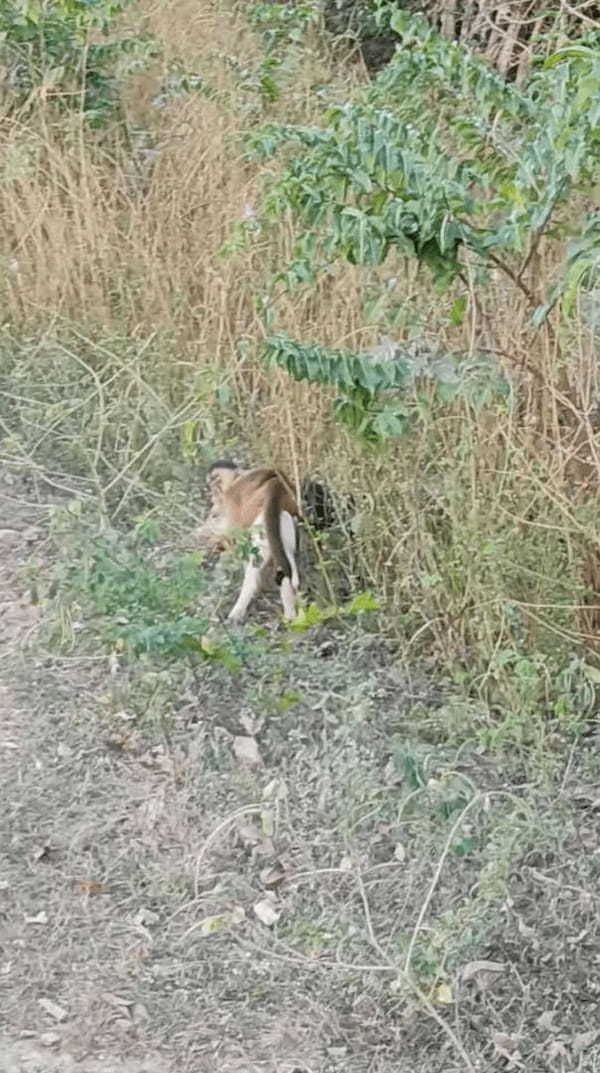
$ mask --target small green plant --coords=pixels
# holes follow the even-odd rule
[[[21,0],[5,0],[0,9],[0,62],[10,74],[5,82],[16,105],[21,106],[38,98],[54,101],[63,109],[80,111],[90,125],[101,126],[117,112],[119,103],[118,78],[144,65],[157,50],[156,42],[148,36],[132,35],[125,36],[111,35],[114,22],[131,0]]]
[[[320,4],[314,0],[305,0],[298,3],[281,3],[261,2],[250,5],[248,16],[249,22],[261,35],[266,51],[280,50],[290,44],[299,44],[303,42],[308,29],[318,25],[320,18]]]
[[[162,659],[171,659],[194,653],[223,664],[230,670],[237,670],[238,660],[228,646],[208,634],[208,619],[194,612],[195,605],[206,584],[201,553],[180,554],[171,558],[161,557],[155,545],[159,534],[154,520],[143,520],[133,531],[121,532],[107,528],[95,531],[81,521],[73,526],[72,516],[65,520],[64,515],[55,520],[55,532],[59,531],[63,553],[56,570],[55,601],[81,615],[84,627],[89,624],[104,647],[123,652],[133,658],[149,655]]]
[[[331,605],[321,608],[314,602],[301,609],[296,617],[289,625],[290,630],[302,632],[331,620],[355,617],[365,612],[378,610],[380,605],[370,592],[361,592],[356,594],[350,602],[342,607]]]
[[[305,0],[299,3],[279,3],[261,2],[244,5],[244,14],[261,40],[263,54],[257,63],[248,64],[246,60],[235,55],[226,56],[224,60],[234,75],[246,98],[243,105],[249,113],[259,115],[280,98],[293,84],[295,71],[299,62],[302,62],[302,51],[306,46],[306,37],[309,30],[318,24],[320,17],[319,3],[314,0]]]
[[[276,55],[266,55],[256,67],[249,67],[244,64],[235,56],[226,57],[227,65],[235,76],[238,83],[248,96],[249,103],[248,107],[250,111],[256,111],[260,112],[265,105],[277,101],[282,93],[276,77],[282,65],[282,59]]]

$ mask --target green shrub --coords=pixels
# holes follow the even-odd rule
[[[79,111],[92,126],[100,126],[117,113],[119,104],[118,77],[143,65],[156,50],[156,44],[151,38],[138,35],[119,35],[114,32],[116,20],[131,0],[30,0],[4,0],[0,13],[0,62],[7,70],[5,85],[16,107],[41,98],[58,103],[62,109]]]

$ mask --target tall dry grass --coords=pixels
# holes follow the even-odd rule
[[[128,88],[124,99],[129,135],[97,140],[84,132],[77,116],[67,125],[41,103],[34,113],[6,116],[0,131],[0,220],[7,257],[0,287],[5,319],[17,338],[59,338],[73,326],[106,349],[125,338],[148,348],[144,361],[160,364],[158,390],[166,401],[191,389],[194,373],[206,367],[231,388],[234,430],[252,455],[272,458],[298,476],[319,471],[341,491],[353,491],[359,505],[358,536],[362,578],[383,595],[391,631],[406,638],[406,652],[468,669],[483,686],[497,676],[511,654],[533,649],[573,651],[594,642],[596,503],[599,462],[593,413],[598,390],[593,333],[581,315],[567,332],[556,310],[549,326],[535,337],[527,327],[530,305],[503,275],[476,302],[471,292],[465,325],[453,328],[446,315],[454,296],[441,299],[411,265],[397,264],[405,332],[417,323],[444,346],[488,347],[500,356],[515,387],[515,405],[493,407],[476,417],[465,403],[442,412],[426,405],[412,434],[380,454],[366,453],[331,421],[328,393],[264,369],[258,357],[262,331],[255,301],[271,271],[288,253],[293,235],[285,227],[245,254],[220,257],[221,246],[260,189],[260,169],[244,161],[240,136],[248,124],[249,99],[226,57],[251,65],[259,60],[259,45],[242,17],[208,1],[141,2],[131,15],[164,43],[162,61]],[[364,315],[365,278],[358,269],[343,266],[311,293],[280,302],[277,326],[296,338],[361,348],[374,340],[374,328]],[[266,117],[311,121],[320,111],[310,87],[317,81],[337,81],[340,90],[363,77],[361,69],[336,68],[333,60],[315,50],[291,73],[289,92],[269,107]],[[159,109],[152,104],[172,59],[204,75],[219,94],[181,97]],[[540,293],[555,271],[555,254],[542,245],[529,267],[529,284]],[[90,364],[103,361],[101,348]]]

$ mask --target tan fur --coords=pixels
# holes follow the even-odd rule
[[[301,515],[292,488],[284,474],[274,468],[262,467],[246,471],[227,465],[215,464],[209,475],[209,487],[212,503],[208,517],[197,533],[200,542],[222,551],[235,531],[248,530],[253,533],[262,556],[261,567],[248,564],[240,597],[230,616],[236,620],[241,620],[251,599],[262,586],[266,567],[273,566],[280,586],[285,615],[288,619],[295,614],[295,599],[298,581],[294,554],[295,548],[285,548],[291,539],[290,528],[293,524],[292,519]],[[264,527],[265,537],[259,532]]]

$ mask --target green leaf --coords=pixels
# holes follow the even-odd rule
[[[329,606],[321,609],[315,603],[311,603],[306,607],[301,609],[295,618],[289,624],[289,628],[295,631],[302,632],[334,617],[339,613],[337,608],[333,606]]]
[[[351,602],[345,607],[345,613],[353,615],[362,612],[379,610],[380,604],[370,592],[366,591],[355,595]]]
[[[455,300],[450,310],[450,321],[456,326],[461,326],[463,322],[465,313],[467,306],[467,296],[461,296]]]
[[[396,412],[392,407],[386,407],[376,414],[372,420],[372,428],[374,433],[381,439],[387,439],[393,437],[400,436],[406,431],[407,425],[407,421],[406,416],[402,413]]]
[[[195,925],[200,931],[202,935],[207,936],[215,933],[225,927],[230,923],[230,919],[224,915],[215,915],[204,918]]]
[[[596,50],[586,46],[576,44],[573,44],[562,47],[545,60],[544,67],[547,69],[552,68],[567,59],[574,58],[593,61],[598,61],[598,53]]]
[[[452,849],[456,856],[460,857],[464,857],[476,851],[479,847],[479,840],[475,837],[471,836],[467,836],[459,841],[452,844]]]

